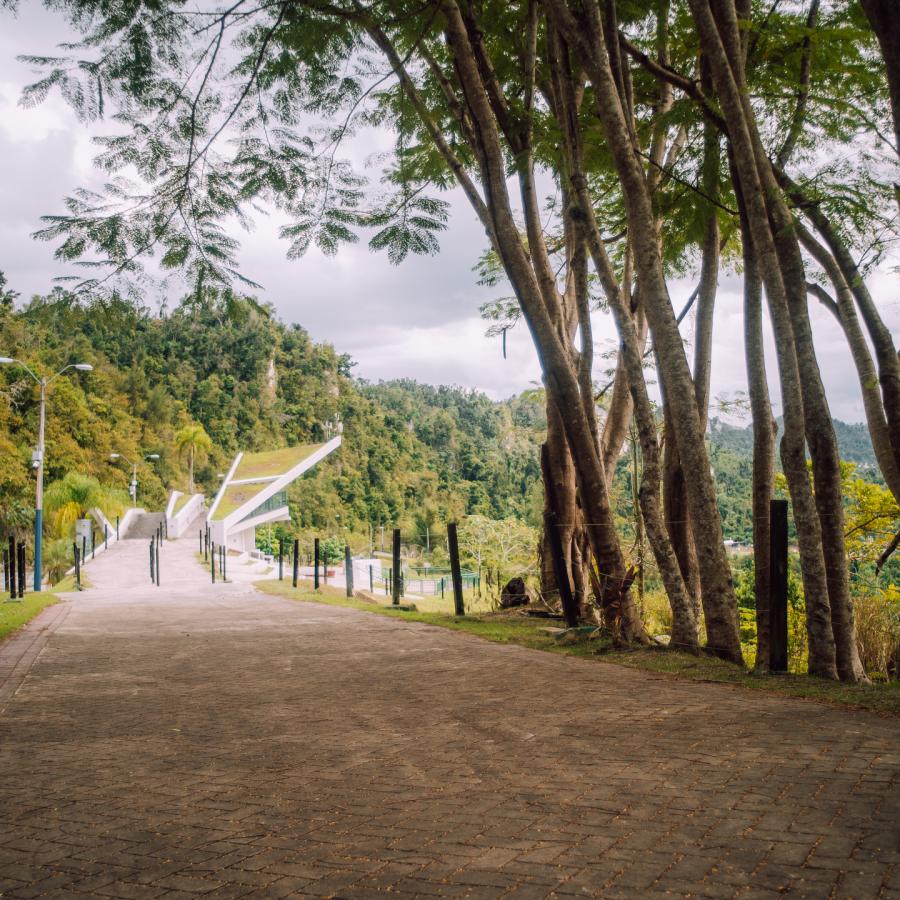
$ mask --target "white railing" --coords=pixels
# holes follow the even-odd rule
[[[192,494],[176,513],[175,508],[180,498],[184,496],[183,492],[173,491],[169,500],[166,511],[166,525],[168,537],[173,539],[181,536],[202,511],[204,503],[204,494]]]

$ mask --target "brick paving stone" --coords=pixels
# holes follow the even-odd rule
[[[532,651],[351,610],[292,602],[260,594],[245,584],[210,584],[194,557],[194,539],[162,546],[162,589],[148,585],[144,541],[123,542],[86,567],[94,588],[50,608],[0,649],[0,896],[163,898],[446,896],[530,898],[559,896],[896,897],[900,891],[900,761],[898,720]]]

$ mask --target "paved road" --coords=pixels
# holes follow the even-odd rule
[[[269,598],[244,585],[210,585],[194,559],[194,541],[166,544],[160,590],[148,585],[145,542],[125,542],[87,567],[95,589],[48,611],[48,618],[3,647],[0,658],[24,653],[31,671],[0,665],[7,682],[0,718],[0,892],[9,897],[98,895],[107,897],[372,896],[388,891],[413,896],[541,897],[554,894],[629,897],[657,895],[900,897],[900,752],[897,720],[710,685],[684,683],[613,666],[487,643],[470,637],[354,611]]]

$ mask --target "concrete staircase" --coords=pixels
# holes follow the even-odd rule
[[[160,512],[158,513],[145,513],[136,517],[130,525],[127,532],[124,537],[129,540],[148,540],[154,536],[158,527],[162,524],[164,517],[164,513]]]

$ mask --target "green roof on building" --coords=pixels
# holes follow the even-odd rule
[[[233,481],[260,479],[268,479],[285,474],[321,448],[324,444],[306,444],[274,450],[251,453],[244,453],[231,479]]]

